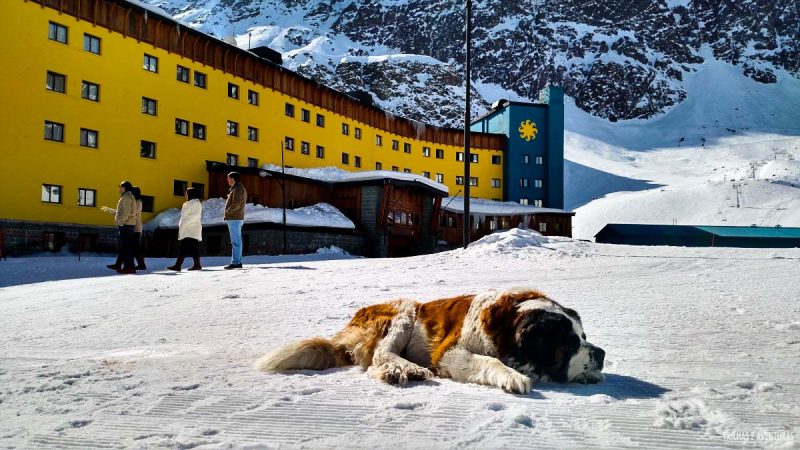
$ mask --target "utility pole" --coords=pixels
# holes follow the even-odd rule
[[[280,185],[282,192],[282,217],[283,239],[283,254],[286,255],[287,253],[287,234],[286,211],[286,193],[285,184],[286,180],[285,175],[285,170],[284,151],[285,147],[283,141],[280,142],[281,148],[281,161],[282,177]]]
[[[736,193],[736,207],[739,208],[740,206],[739,194],[741,193],[741,184],[739,183],[735,183],[734,182],[733,187]]]
[[[471,223],[470,218],[470,163],[471,159],[470,148],[470,91],[471,87],[470,74],[471,44],[471,24],[472,0],[466,0],[466,27],[465,39],[466,49],[465,70],[466,92],[465,117],[464,130],[464,213],[463,236],[463,247],[467,248],[470,242]]]

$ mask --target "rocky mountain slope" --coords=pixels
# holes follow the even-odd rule
[[[548,84],[561,85],[580,109],[610,120],[653,117],[686,99],[684,77],[709,57],[736,65],[743,75],[763,83],[776,83],[780,77],[800,77],[800,7],[795,0],[558,0],[523,0],[516,2],[496,0],[474,1],[472,79],[476,83],[474,115],[497,98],[488,98],[482,87],[492,86],[492,96],[500,92],[513,99],[534,99],[539,89]],[[366,0],[361,2],[305,0],[147,0],[175,17],[216,36],[235,35],[241,47],[267,45],[283,53],[286,66],[342,90],[369,91],[382,107],[401,115],[431,123],[459,126],[463,121],[464,3],[447,0]]]

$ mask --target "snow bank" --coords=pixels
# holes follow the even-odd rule
[[[317,227],[355,229],[355,224],[335,207],[326,203],[319,203],[312,206],[303,207],[292,210],[286,209],[286,221],[287,225],[302,227]],[[247,204],[245,208],[245,222],[250,223],[263,222],[282,223],[283,210],[279,208],[271,208],[253,204]],[[225,199],[216,198],[203,201],[202,225],[207,226],[223,224]],[[180,208],[170,208],[160,213],[153,219],[144,225],[145,229],[152,230],[159,228],[177,228],[180,217]]]
[[[301,177],[330,182],[343,182],[362,181],[386,179],[386,178],[407,181],[411,181],[421,183],[438,190],[448,193],[449,191],[448,187],[442,184],[422,176],[409,173],[379,170],[352,172],[347,171],[334,167],[322,167],[320,168],[303,169],[297,168],[286,168],[285,173]],[[282,167],[270,164],[264,164],[261,169],[280,172]]]

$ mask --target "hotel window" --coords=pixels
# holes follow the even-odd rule
[[[204,140],[206,140],[206,135],[207,137],[206,130],[206,126],[202,124],[197,123],[193,123],[192,125],[192,129],[193,137],[197,139]]]
[[[535,199],[534,202],[534,206],[537,207],[542,207],[543,205],[543,201],[540,199]]]
[[[204,198],[204,184],[200,183],[194,183],[193,181],[192,186],[199,194],[199,198]]]
[[[460,162],[463,162],[464,160],[464,152],[456,152],[456,160]]]
[[[239,99],[239,86],[235,84],[232,83],[228,83],[228,97],[234,99]]]
[[[399,172],[399,167],[397,166],[392,166],[391,169],[392,171]]]
[[[258,140],[258,137],[259,131],[257,128],[248,126],[248,140],[255,142],[259,141]]]
[[[88,100],[98,102],[99,100],[99,93],[100,85],[92,83],[84,80],[82,83],[81,93],[81,97]]]
[[[341,163],[345,165],[349,165],[349,154],[343,152],[341,155]]]
[[[375,170],[382,170],[382,163],[380,162],[376,162],[375,165]]]
[[[306,109],[301,109],[301,120],[304,122],[310,122],[310,111]]]
[[[186,190],[188,186],[188,182],[187,181],[179,180],[173,180],[173,194],[174,196],[183,197]]]
[[[391,143],[391,149],[397,151],[399,150],[399,141],[393,139]]]
[[[176,118],[175,121],[175,133],[180,135],[187,136],[188,136],[189,122],[185,120]]]
[[[375,142],[377,146],[382,146],[382,136],[380,135],[376,135],[375,138]]]
[[[78,206],[95,207],[96,205],[96,190],[92,189],[82,188],[78,188]]]
[[[541,222],[537,225],[539,225],[539,232],[542,233],[548,232],[547,231],[547,223],[545,222]]]
[[[316,148],[316,157],[322,159],[324,158],[324,147],[322,146],[317,145]]]
[[[501,186],[501,180],[499,179],[492,179],[492,188],[500,188]]]
[[[147,54],[144,54],[143,66],[144,70],[156,73],[158,72],[158,58]]]
[[[521,198],[519,201],[520,204],[523,205],[528,205],[528,199],[526,198]]]
[[[248,90],[248,103],[251,105],[258,106],[259,104],[259,96],[258,92],[252,90]]]
[[[286,136],[284,140],[284,149],[289,151],[293,151],[294,149],[294,139],[291,137]]]
[[[537,188],[542,188],[543,186],[543,180],[539,179],[535,179],[534,182],[534,187]]]
[[[227,135],[230,136],[237,137],[239,134],[239,126],[238,122],[231,121],[227,121]]]
[[[430,147],[423,147],[422,153],[424,157],[430,157]]]
[[[470,153],[471,162],[474,163],[478,163],[478,154],[476,153]]]
[[[47,140],[62,142],[64,141],[64,124],[49,121],[45,121],[44,134],[44,139]]]
[[[362,137],[362,133],[361,128],[356,127],[354,131],[354,135],[356,139],[361,139]]]
[[[232,166],[238,166],[238,156],[237,154],[227,153],[226,161],[227,165]]]
[[[424,177],[430,179],[431,177],[431,173],[428,171],[423,171],[422,174]]]
[[[187,68],[179,65],[177,65],[176,68],[176,80],[182,82],[187,83],[189,82],[190,74],[190,69]]]
[[[295,108],[293,104],[289,103],[285,103],[285,115],[289,117],[294,117],[295,115]]]
[[[361,157],[359,156],[354,156],[354,167],[359,168],[361,167]]]
[[[199,72],[195,71],[194,76],[194,84],[196,87],[203,88],[203,89],[207,88],[207,78],[206,74]]]
[[[439,183],[444,183],[444,174],[440,173],[436,173],[436,176],[435,181]]]
[[[101,53],[100,44],[100,39],[94,36],[88,34],[84,34],[83,45],[84,50],[98,55]]]
[[[140,140],[140,157],[152,159],[155,159],[156,155],[156,143],[144,140]]]
[[[146,212],[150,213],[154,212],[154,197],[152,196],[147,195],[143,195],[141,196],[142,204],[142,212]]]
[[[142,103],[141,112],[148,115],[153,115],[153,116],[157,115],[157,101],[153,99],[145,97],[142,97]]]
[[[407,168],[404,168],[403,172],[406,173],[411,173],[411,170]]]
[[[48,203],[61,203],[61,194],[62,186],[58,185],[42,184],[42,190],[41,201]]]
[[[536,156],[535,159],[535,164],[540,165],[544,164],[543,163],[543,157],[541,156]]]
[[[442,149],[436,149],[435,157],[438,159],[444,159],[444,150]]]
[[[255,158],[248,157],[248,166],[246,167],[253,168],[257,168],[258,166],[258,160]]]
[[[61,93],[65,93],[65,88],[66,84],[64,75],[49,71],[47,71],[46,80],[46,89],[52,91]]]
[[[501,156],[499,155],[493,155],[492,158],[492,164],[496,165],[500,165],[501,163]]]
[[[527,178],[520,178],[520,187],[529,187],[529,179]]]
[[[316,117],[316,125],[319,127],[325,127],[325,119],[324,115],[320,114],[317,114]]]
[[[410,143],[404,143],[404,153],[411,153],[412,149],[412,147]]]
[[[478,186],[478,178],[476,177],[470,177],[470,186]]]
[[[310,155],[310,144],[309,142],[301,141],[301,154],[308,155]]]
[[[49,26],[48,39],[56,41],[62,43],[67,44],[68,34],[68,30],[65,26],[58,24],[54,22],[49,22]]]
[[[345,135],[349,135],[349,124],[346,123],[342,123],[342,134]]]
[[[464,183],[464,177],[462,176],[456,176],[456,185],[463,185]]]
[[[81,128],[80,131],[80,145],[84,147],[94,148],[98,148],[98,131]]]

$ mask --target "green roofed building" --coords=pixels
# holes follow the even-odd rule
[[[634,245],[659,245],[697,247],[733,247],[756,248],[789,248],[800,247],[800,228],[768,227],[677,225],[612,224],[608,224],[595,235],[595,242],[604,243]]]

